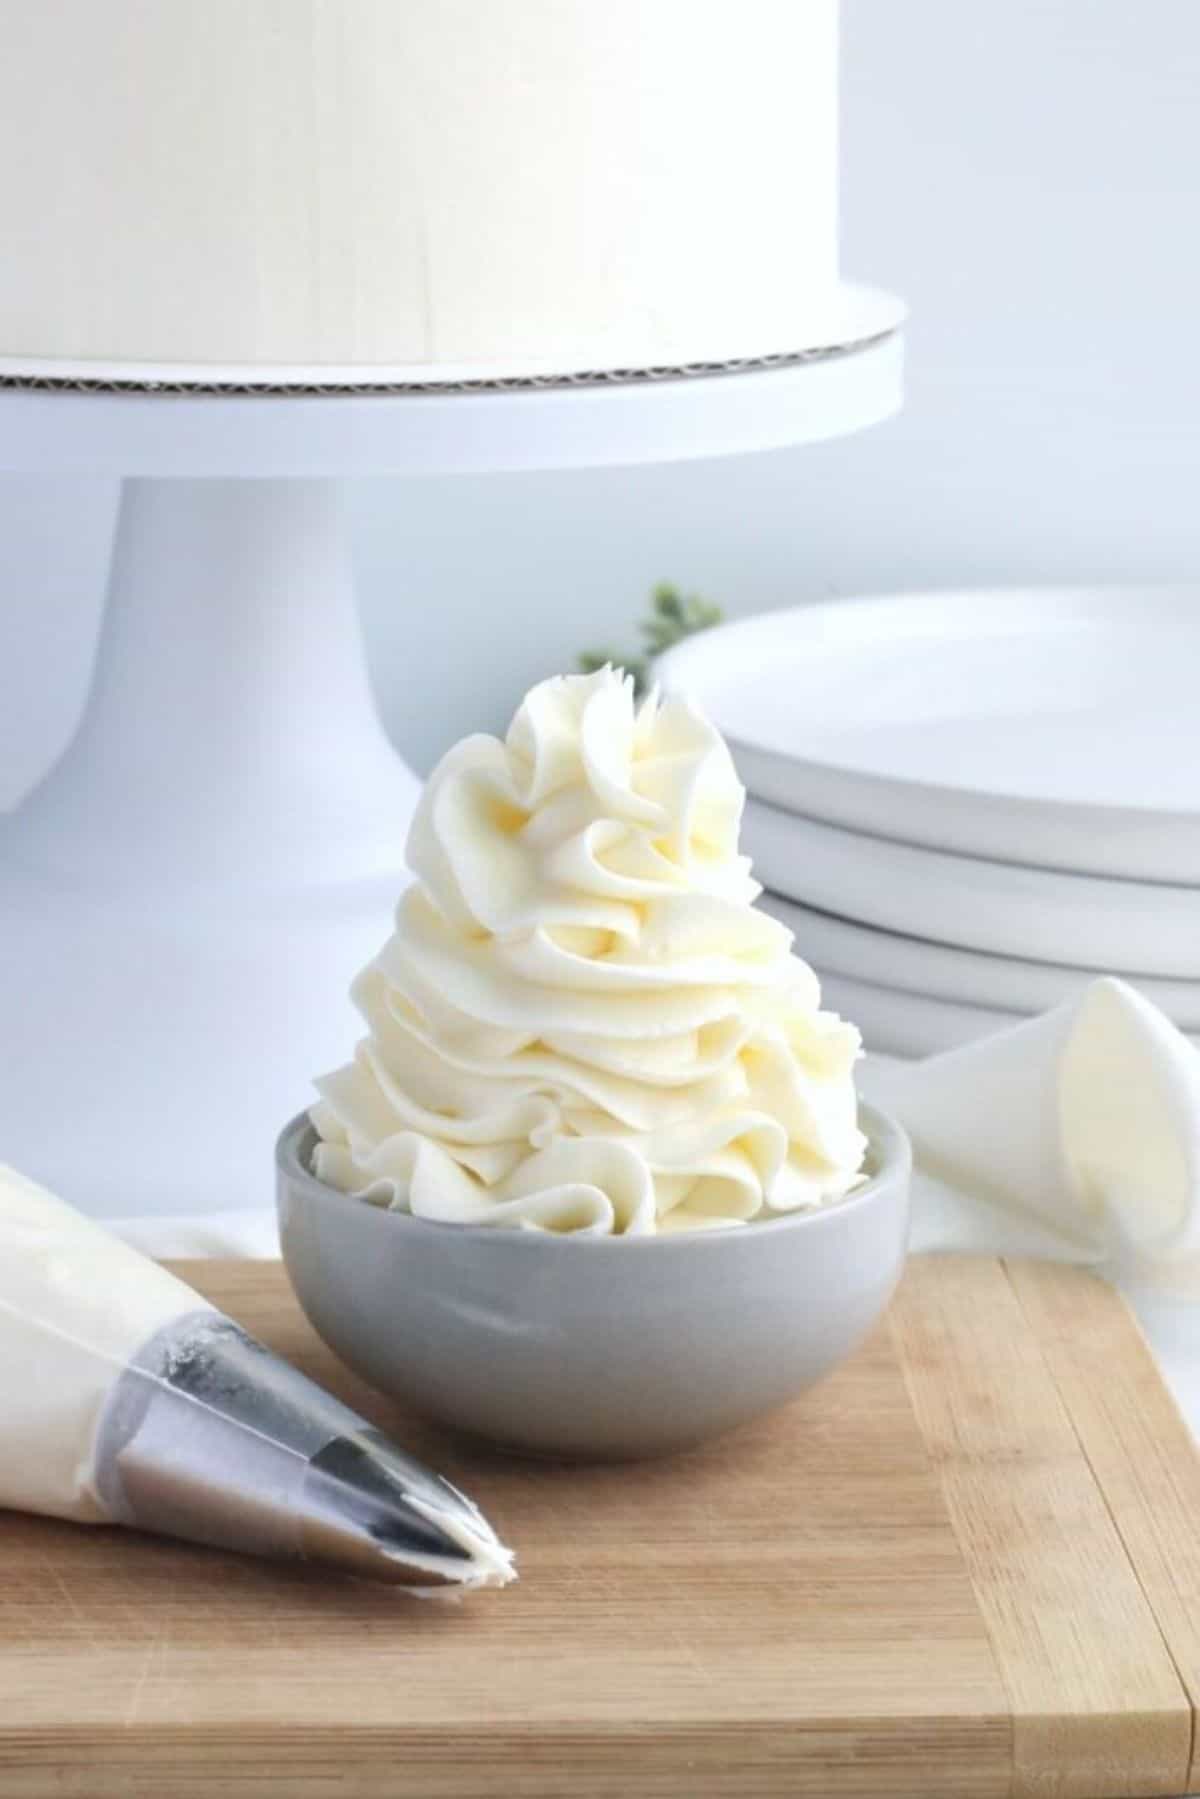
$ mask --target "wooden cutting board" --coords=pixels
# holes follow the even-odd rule
[[[465,1484],[520,1553],[521,1584],[453,1606],[124,1533],[0,1515],[0,1794],[75,1799],[377,1799],[602,1799],[864,1795],[970,1798],[1014,1793],[1084,1799],[1200,1791],[1192,1723],[1200,1689],[1200,1462],[1123,1302],[1085,1274],[1041,1266],[952,1258],[916,1260],[885,1326],[845,1369],[777,1417],[684,1459],[623,1468],[558,1469],[458,1449],[403,1418],[341,1370],[304,1324],[277,1265],[195,1262],[182,1271],[220,1306]]]

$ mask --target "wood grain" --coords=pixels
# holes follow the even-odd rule
[[[302,1320],[277,1265],[194,1263],[184,1274],[225,1309],[470,1489],[519,1552],[521,1584],[451,1608],[366,1586],[121,1533],[0,1515],[0,1794],[30,1799],[199,1799],[212,1793],[325,1799],[701,1799],[706,1795],[998,1799],[1011,1791],[1071,1795],[1183,1792],[1190,1754],[1192,1707],[1155,1619],[1150,1549],[1157,1545],[1160,1577],[1192,1490],[1183,1483],[1168,1526],[1141,1524],[1128,1457],[1143,1446],[1114,1418],[1106,1438],[1119,1503],[1108,1513],[1100,1425],[1092,1464],[1075,1429],[1070,1363],[1056,1345],[1076,1304],[1105,1363],[1137,1335],[1118,1300],[1083,1277],[1047,1298],[1045,1319],[996,1262],[916,1263],[890,1323],[827,1383],[772,1419],[686,1458],[622,1468],[559,1469],[463,1449],[396,1411],[339,1368]],[[1182,1645],[1191,1573],[1172,1586]]]
[[[1050,1368],[1034,1321],[1026,1314],[1004,1264],[948,1257],[914,1259],[890,1319],[913,1401],[1000,1665],[1014,1720],[1014,1794],[1054,1795],[1056,1799],[1122,1799],[1131,1794],[1181,1794],[1188,1780],[1193,1712],[1152,1610]],[[1100,1350],[1092,1382],[1130,1354],[1137,1330],[1118,1297],[1086,1275],[1070,1273],[1071,1307]]]
[[[1094,1279],[1090,1304],[1079,1305],[1080,1285],[1090,1277],[1050,1264],[1016,1263],[1009,1270],[1013,1285],[1036,1336],[1129,1558],[1147,1597],[1195,1715],[1200,1706],[1200,1464],[1190,1431],[1163,1382],[1150,1349],[1131,1316],[1129,1333],[1112,1328],[1110,1295]],[[1193,1742],[1187,1793],[1200,1793],[1200,1748]]]

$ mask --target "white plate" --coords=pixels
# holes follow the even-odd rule
[[[961,1004],[1033,1013],[1052,1007],[1079,990],[1102,971],[987,954],[881,931],[799,905],[767,892],[759,904],[795,932],[796,951],[823,976],[835,975],[902,989]],[[1200,1029],[1200,983],[1131,975],[1132,983],[1181,1028]]]
[[[993,1032],[1015,1026],[1027,1015],[959,1004],[836,975],[822,979],[823,1004],[859,1027],[868,1053],[913,1057],[935,1054],[961,1046]],[[1193,1044],[1200,1043],[1200,1035],[1190,1034]]]
[[[1200,889],[1069,874],[949,854],[848,831],[750,800],[746,804],[741,841],[762,884],[782,896],[856,922],[936,942],[1039,961],[1186,979],[1200,978]]]
[[[831,975],[822,979],[822,1004],[860,1028],[867,1053],[914,1057],[941,1053],[1022,1022],[1023,1014],[957,1004],[928,996],[901,991],[843,976]]]
[[[753,793],[788,809],[878,835],[1036,866],[1140,879],[1200,883],[1200,588],[1129,588],[979,590],[914,594],[792,608],[701,633],[661,658],[657,671],[666,690],[691,692],[729,739],[743,779]]]

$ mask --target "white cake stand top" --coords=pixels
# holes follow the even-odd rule
[[[331,381],[329,371],[291,371],[277,385],[195,384],[198,372],[144,367],[121,371],[66,364],[36,365],[0,362],[0,468],[30,472],[168,477],[350,478],[365,475],[471,473],[649,463],[776,449],[848,434],[893,415],[902,399],[901,308],[879,311],[877,335],[845,346],[749,363],[630,375],[586,376],[559,383],[539,377],[514,381],[460,372],[432,384],[426,371],[380,371],[367,388]]]

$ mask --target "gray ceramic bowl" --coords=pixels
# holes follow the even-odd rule
[[[840,1204],[731,1230],[646,1238],[590,1238],[438,1224],[372,1206],[323,1185],[308,1170],[314,1137],[306,1116],[295,1119],[279,1138],[278,1197],[283,1256],[300,1303],[317,1332],[346,1363],[381,1391],[442,1424],[526,1453],[573,1458],[639,1457],[684,1448],[783,1404],[842,1360],[880,1317],[899,1279],[906,1247],[910,1161],[908,1142],[897,1124],[864,1106],[863,1122],[871,1143],[869,1183]]]

